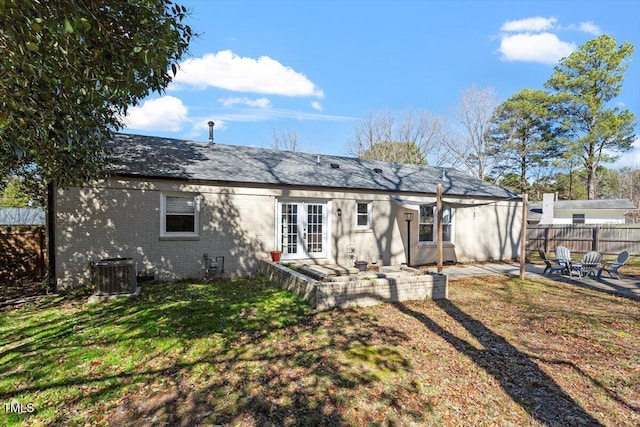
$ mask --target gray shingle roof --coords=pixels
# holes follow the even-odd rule
[[[636,206],[628,199],[603,199],[599,200],[574,200],[554,201],[554,211],[576,211],[598,209],[618,209],[627,211],[636,209]],[[528,221],[539,221],[542,217],[542,202],[528,202]]]
[[[559,200],[554,202],[554,210],[574,210],[597,209],[621,209],[632,210],[637,208],[629,199],[602,199],[600,200]],[[530,213],[534,208],[540,214],[542,210],[542,202],[530,202],[529,205]]]
[[[112,175],[191,180],[228,183],[265,184],[281,186],[299,186],[424,193],[435,194],[437,183],[442,182],[444,193],[448,195],[494,198],[510,198],[518,196],[505,189],[472,177],[450,168],[441,168],[365,160],[356,158],[276,150],[261,148],[218,144],[212,145],[190,141],[138,135],[116,134],[109,144],[111,165],[109,170]]]
[[[592,209],[634,209],[637,207],[628,199],[604,199],[600,200],[572,200],[558,201],[554,202],[554,208],[560,210]]]

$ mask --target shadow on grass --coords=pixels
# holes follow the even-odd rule
[[[410,369],[407,360],[389,346],[403,342],[408,338],[396,330],[371,324],[366,314],[355,311],[337,317],[312,313],[302,300],[258,278],[250,280],[220,280],[213,283],[145,284],[141,297],[93,305],[56,300],[4,312],[7,316],[0,330],[0,401],[34,402],[35,414],[9,414],[8,421],[18,424],[36,416],[46,420],[45,424],[65,424],[80,421],[107,421],[113,424],[147,423],[154,420],[172,425],[254,423],[258,425],[345,425],[341,409],[358,385],[380,381],[379,372],[400,372]],[[371,344],[372,336],[386,336],[385,345]],[[353,328],[354,324],[370,324],[370,328]],[[335,333],[326,335],[328,321]],[[362,363],[371,369],[357,369]]]
[[[480,349],[451,333],[423,313],[415,311],[403,304],[395,304],[401,312],[418,320],[428,329],[444,339],[459,352],[469,358],[499,382],[503,390],[520,406],[536,420],[546,425],[559,426],[569,425],[602,426],[600,422],[587,412],[576,402],[550,377],[543,371],[525,354],[521,352],[502,337],[496,334],[479,321],[470,316],[449,300],[438,300],[435,304],[452,319],[465,328],[485,349]]]

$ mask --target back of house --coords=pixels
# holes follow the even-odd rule
[[[81,187],[55,191],[55,273],[58,288],[67,288],[89,283],[89,263],[108,258],[131,258],[138,271],[145,271],[157,279],[197,278],[209,274],[226,277],[251,275],[256,272],[259,258],[268,258],[271,250],[281,250],[283,261],[347,265],[359,260],[384,265],[394,265],[409,262],[412,266],[436,262],[437,216],[435,205],[437,184],[443,184],[443,244],[445,261],[478,261],[512,259],[518,257],[521,231],[521,198],[507,190],[463,174],[453,169],[363,160],[355,158],[188,141],[137,135],[116,134],[110,145],[110,177]],[[413,213],[413,220],[408,223],[406,213]]]

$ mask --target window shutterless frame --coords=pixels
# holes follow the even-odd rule
[[[199,223],[200,199],[199,194],[187,193],[161,193],[160,202],[160,237],[198,237],[200,228]]]
[[[357,200],[356,204],[355,217],[355,229],[370,229],[372,226],[372,202],[370,201],[362,202]]]
[[[419,230],[418,243],[433,243],[437,241],[437,221],[436,208],[431,205],[421,205],[419,209]],[[449,207],[443,207],[443,242],[452,242],[454,237],[453,219],[454,217],[454,209]]]
[[[428,205],[421,205],[419,208],[419,215],[418,222],[419,226],[418,243],[430,243],[435,241],[435,207]]]

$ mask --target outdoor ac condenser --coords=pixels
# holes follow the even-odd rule
[[[137,284],[135,265],[132,258],[112,258],[108,259],[104,259],[91,264],[93,286],[98,294],[110,294],[135,293]]]

